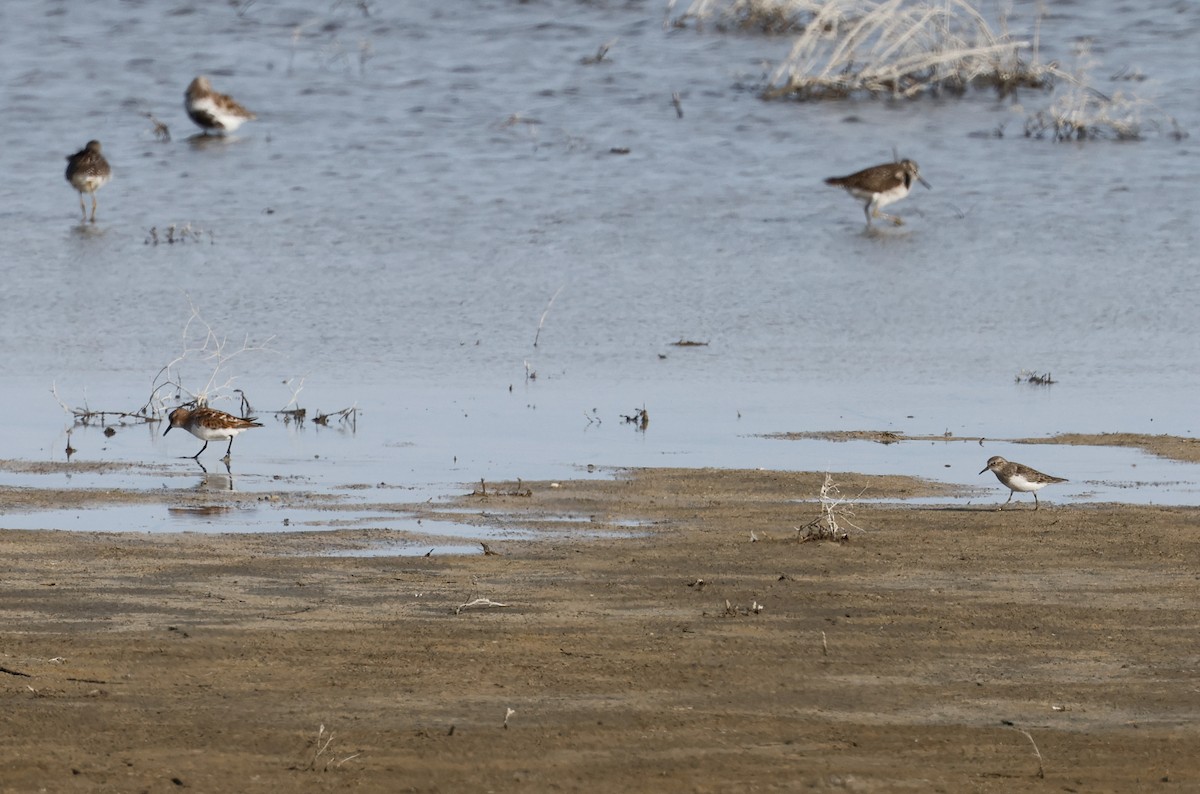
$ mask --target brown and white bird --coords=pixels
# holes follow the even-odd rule
[[[222,132],[233,132],[246,121],[256,119],[255,114],[245,108],[229,96],[214,91],[207,77],[198,75],[189,85],[185,94],[185,108],[190,118],[207,133],[211,130]]]
[[[1036,491],[1048,485],[1058,483],[1067,482],[1066,479],[1045,474],[1022,464],[1008,461],[1004,457],[994,456],[987,461],[987,465],[979,474],[990,470],[996,475],[1000,482],[1010,489],[1009,499],[998,509],[1002,510],[1009,503],[1016,492],[1032,492],[1035,499],[1035,511],[1039,506]]]
[[[178,427],[205,441],[204,447],[192,457],[198,459],[211,440],[230,440],[225,457],[230,457],[233,438],[244,430],[263,426],[252,418],[241,418],[222,411],[205,406],[192,408],[182,406],[173,410],[169,416],[169,425],[164,432],[164,437],[170,430]]]
[[[92,200],[91,222],[94,223],[97,204],[95,192],[111,179],[111,168],[101,152],[101,143],[91,139],[81,151],[67,157],[68,163],[65,173],[66,180],[78,191],[83,219],[87,220],[88,216],[83,197],[84,193],[90,193]]]
[[[918,181],[930,190],[932,186],[920,175],[918,166],[914,161],[906,159],[898,162],[877,165],[846,176],[826,178],[826,184],[843,188],[853,196],[863,201],[868,229],[873,216],[888,220],[898,226],[904,224],[901,218],[881,213],[883,207],[906,197],[910,191],[914,181]]]

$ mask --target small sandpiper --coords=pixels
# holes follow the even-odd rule
[[[233,132],[246,121],[256,119],[255,114],[245,108],[229,96],[214,92],[207,76],[198,76],[189,85],[185,94],[185,108],[190,118],[207,133],[211,130],[222,132]]]
[[[1008,500],[998,509],[1003,510],[1017,491],[1024,492],[1032,492],[1035,499],[1035,511],[1039,506],[1036,492],[1047,485],[1066,482],[1066,479],[1045,474],[1022,464],[1008,461],[1004,457],[994,456],[987,461],[987,465],[979,474],[990,470],[995,474],[1001,483],[1010,488],[1010,495]]]
[[[101,152],[101,143],[96,140],[90,140],[84,149],[67,157],[68,163],[65,174],[66,179],[78,191],[83,219],[87,220],[88,216],[83,197],[84,192],[90,194],[92,199],[91,222],[94,223],[97,204],[95,192],[111,179],[111,168]]]
[[[244,430],[263,426],[252,418],[241,418],[222,411],[204,406],[192,408],[182,406],[173,410],[169,416],[169,425],[164,432],[164,436],[172,429],[179,427],[185,429],[196,437],[205,441],[204,447],[192,457],[196,459],[206,450],[209,441],[229,439],[229,443],[225,457],[230,458],[233,438]]]
[[[918,166],[914,161],[906,159],[901,161],[874,166],[846,176],[826,178],[826,184],[844,188],[853,196],[864,201],[864,210],[869,229],[873,216],[888,220],[897,226],[904,225],[901,218],[881,213],[882,208],[907,196],[915,179],[928,189],[932,186],[920,175]]]

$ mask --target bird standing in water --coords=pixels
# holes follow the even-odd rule
[[[97,140],[91,140],[86,144],[85,148],[74,154],[67,157],[68,163],[65,174],[66,179],[79,193],[83,221],[87,220],[88,216],[83,197],[85,193],[90,194],[92,199],[91,222],[94,223],[97,206],[96,191],[111,179],[111,167],[101,152],[101,143]]]
[[[241,418],[222,411],[204,406],[193,408],[182,406],[172,411],[169,416],[169,425],[164,432],[164,437],[171,429],[178,428],[185,429],[193,435],[205,441],[204,447],[192,457],[196,459],[206,450],[209,441],[229,439],[229,443],[225,458],[230,457],[233,438],[244,430],[263,426],[252,418]]]

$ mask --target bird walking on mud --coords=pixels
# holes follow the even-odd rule
[[[846,176],[827,178],[824,183],[843,188],[853,196],[863,201],[868,230],[871,226],[872,216],[891,221],[896,226],[903,225],[903,219],[882,213],[882,208],[906,197],[910,191],[914,181],[918,181],[928,189],[932,186],[920,175],[918,166],[914,161],[906,159],[901,161],[873,166]]]
[[[241,418],[222,411],[204,406],[192,408],[182,406],[173,410],[169,416],[169,425],[164,432],[164,437],[170,430],[178,427],[205,441],[204,447],[192,457],[197,460],[207,447],[209,441],[229,439],[229,443],[225,457],[230,458],[233,438],[244,430],[263,426],[252,418]]]
[[[90,194],[92,199],[91,222],[94,223],[97,206],[96,191],[111,179],[111,168],[101,151],[101,143],[97,140],[91,140],[86,144],[85,148],[74,154],[67,157],[68,163],[65,173],[65,178],[79,193],[83,221],[89,219],[83,197],[85,193]]]
[[[1002,510],[1009,503],[1016,492],[1032,492],[1035,499],[1035,511],[1039,506],[1036,492],[1047,485],[1066,482],[1066,479],[1045,474],[1022,464],[1008,461],[1004,457],[994,456],[987,461],[987,465],[978,474],[991,470],[1001,483],[1010,489],[1009,499],[998,509]]]
[[[214,91],[207,77],[198,75],[189,85],[185,93],[185,109],[190,119],[203,129],[206,136],[211,129],[220,132],[233,132],[246,121],[256,119],[256,115],[238,103],[231,97]]]

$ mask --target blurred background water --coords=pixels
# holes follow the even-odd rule
[[[2,459],[63,460],[71,418],[59,404],[131,411],[145,403],[157,372],[181,354],[192,307],[236,355],[217,374],[243,390],[267,426],[236,439],[233,470],[249,490],[294,476],[316,491],[378,481],[441,492],[481,479],[587,476],[586,465],[750,466],[905,473],[1005,490],[977,473],[990,454],[1003,454],[1073,480],[1050,498],[1194,503],[1198,469],[1124,450],[960,444],[787,442],[763,434],[866,428],[1005,439],[1081,431],[1191,434],[1200,367],[1197,315],[1197,140],[1150,133],[1138,142],[1051,143],[1022,136],[1023,119],[1053,99],[1035,91],[912,101],[764,102],[757,93],[792,39],[663,23],[683,9],[658,2],[487,1],[423,3],[270,2],[86,4],[16,0],[0,5],[0,151],[6,178],[0,182]],[[1200,6],[1181,2],[1052,4],[1040,25],[1041,57],[1070,65],[1080,42],[1089,42],[1092,81],[1104,91],[1133,91],[1192,132],[1200,128]],[[821,180],[891,159],[894,151],[917,160],[932,185],[891,208],[908,224],[865,235],[861,205]],[[198,440],[154,426],[73,431],[77,459],[161,463],[190,478]],[[199,141],[182,108],[183,89],[199,73],[259,115],[230,139]],[[66,157],[92,138],[102,140],[115,177],[100,193],[97,224],[81,226],[76,195],[63,178]],[[295,404],[314,412],[358,406],[358,428],[283,425],[269,413]],[[1010,29],[1034,30],[1038,3],[1005,4]],[[194,389],[204,386],[213,366],[192,354],[179,372]],[[140,469],[116,480],[132,487],[161,487],[164,477]],[[1021,370],[1052,373],[1051,387],[1015,383]],[[643,407],[651,420],[644,433],[621,419]],[[158,141],[147,113],[170,126],[171,141]],[[191,231],[185,242],[164,242],[170,226]],[[24,484],[30,476],[6,472],[0,482]],[[601,63],[583,62],[610,43]]]

